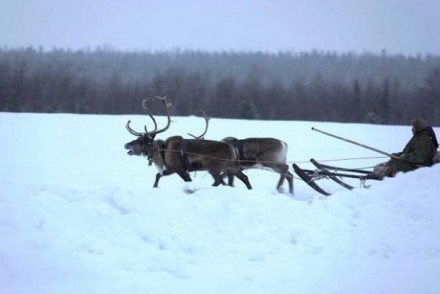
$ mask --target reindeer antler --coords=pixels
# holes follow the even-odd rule
[[[152,98],[146,98],[142,100],[142,106],[144,110],[145,110],[152,120],[154,124],[155,127],[153,131],[156,131],[157,129],[157,123],[154,117],[149,109],[146,105],[148,101],[152,100]],[[145,133],[149,133],[148,132],[146,125],[144,127]]]
[[[155,126],[153,131],[148,131],[146,125],[144,127],[145,132],[143,133],[138,132],[132,129],[130,126],[131,121],[129,120],[126,125],[127,130],[133,135],[138,136],[149,135],[147,136],[153,137],[157,134],[163,132],[169,128],[171,121],[169,108],[171,104],[166,102],[166,97],[162,97],[156,96],[155,98],[162,101],[166,111],[167,119],[167,124],[164,128],[157,130],[157,123],[154,117],[151,112],[147,106],[147,102],[151,100],[153,98],[147,98],[143,99],[141,104],[143,108],[147,113],[153,121],[154,125]]]
[[[161,133],[165,131],[169,128],[171,123],[170,112],[169,108],[171,105],[171,104],[166,102],[166,97],[155,96],[156,99],[161,100],[166,111],[167,119],[167,123],[165,127],[161,129],[157,130],[157,126],[154,131],[148,132],[147,133],[148,135],[153,137],[159,133]]]
[[[129,130],[127,131],[133,135],[138,136],[142,136],[146,133],[140,133],[133,130],[129,125],[131,122],[129,119],[126,125],[126,129]]]
[[[196,139],[204,139],[204,135],[206,134],[207,130],[208,130],[210,117],[209,118],[204,110],[199,107],[198,109],[202,114],[204,118],[205,122],[205,129],[203,133],[201,135],[197,136],[193,135],[189,133],[187,134],[189,135]]]

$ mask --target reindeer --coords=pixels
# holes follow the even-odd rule
[[[286,163],[287,151],[287,145],[285,142],[272,138],[250,138],[239,140],[233,137],[226,137],[222,141],[234,146],[239,153],[241,169],[258,168],[266,168],[274,171],[280,174],[280,179],[277,188],[280,191],[285,179],[287,179],[289,186],[289,192],[293,195],[293,175],[288,171],[289,167]],[[205,120],[205,130],[201,135],[197,136],[190,134],[189,135],[198,140],[203,140],[208,128],[210,117],[207,116],[206,112],[199,108]],[[233,187],[233,175],[227,173],[228,179],[228,184]]]
[[[239,139],[232,137],[227,137],[221,140],[235,147],[239,150],[240,166],[242,169],[261,168],[272,170],[280,174],[280,178],[276,189],[281,192],[281,187],[285,179],[287,179],[289,186],[289,192],[293,195],[293,175],[289,172],[289,168],[286,163],[287,151],[288,147],[286,143],[274,138],[248,138],[239,140]],[[233,175],[228,174],[228,184],[233,186]]]
[[[149,132],[145,126],[145,132],[136,132],[130,126],[130,121],[127,122],[126,127],[129,133],[139,138],[124,145],[127,150],[129,155],[147,156],[150,165],[154,164],[158,171],[153,187],[158,187],[159,180],[163,176],[169,175],[176,173],[186,182],[192,181],[189,172],[194,171],[206,170],[213,176],[214,180],[213,186],[218,186],[223,182],[222,173],[226,173],[237,177],[245,184],[248,189],[252,188],[247,177],[241,170],[238,161],[238,152],[234,147],[224,142],[194,139],[185,139],[180,136],[174,136],[170,137],[165,140],[155,140],[156,135],[165,131],[169,128],[171,120],[170,117],[169,106],[166,102],[166,98],[156,97],[162,101],[166,111],[167,118],[167,122],[166,126],[158,130],[156,121],[146,106],[145,99],[142,105],[154,122],[155,129]]]

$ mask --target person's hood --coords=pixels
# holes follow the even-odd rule
[[[415,129],[416,133],[417,133],[428,128],[429,125],[428,124],[423,118],[417,117],[419,118],[414,118],[411,122],[412,127]]]

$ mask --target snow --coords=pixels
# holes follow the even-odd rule
[[[249,190],[238,180],[235,187],[212,187],[212,177],[204,172],[191,173],[194,182],[186,184],[176,174],[162,178],[157,189],[152,187],[156,170],[141,157],[129,157],[122,145],[134,139],[125,129],[126,120],[132,120],[132,127],[140,131],[148,121],[145,116],[107,116],[52,114],[22,114],[0,113],[0,180],[0,293],[8,294],[25,293],[262,293],[438,293],[440,284],[440,201],[436,186],[440,171],[440,165],[421,169],[379,182],[371,180],[369,189],[363,188],[354,179],[351,183],[360,188],[349,191],[329,180],[321,180],[318,184],[334,194],[328,198],[320,195],[296,177],[294,196],[276,192],[277,174],[262,170],[246,170],[254,189]],[[372,151],[311,131],[313,127],[389,152],[400,151],[411,136],[410,126],[388,126],[297,121],[261,121],[229,120],[212,118],[206,139],[221,139],[228,136],[243,137],[276,137],[288,143],[288,164],[295,162],[303,168],[311,168],[308,159],[313,158],[342,166],[371,166],[387,159]],[[203,130],[203,119],[199,117],[174,117],[170,129],[157,138],[179,134],[196,133]],[[157,117],[159,127],[165,123],[165,117]],[[188,188],[195,191],[191,195],[185,192]],[[353,158],[374,157],[363,160]]]

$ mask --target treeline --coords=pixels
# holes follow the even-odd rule
[[[413,116],[422,115],[434,125],[440,125],[440,55],[413,56],[365,53],[361,54],[313,51],[309,52],[280,52],[276,54],[259,52],[208,52],[188,50],[131,52],[123,52],[104,47],[91,50],[74,51],[62,49],[44,50],[40,48],[0,48],[0,111],[23,112],[114,114],[143,113],[140,102],[143,97],[167,96],[172,105],[172,115],[188,115],[197,114],[196,109],[200,106],[213,117],[281,120],[308,120],[394,124],[407,124]]]

